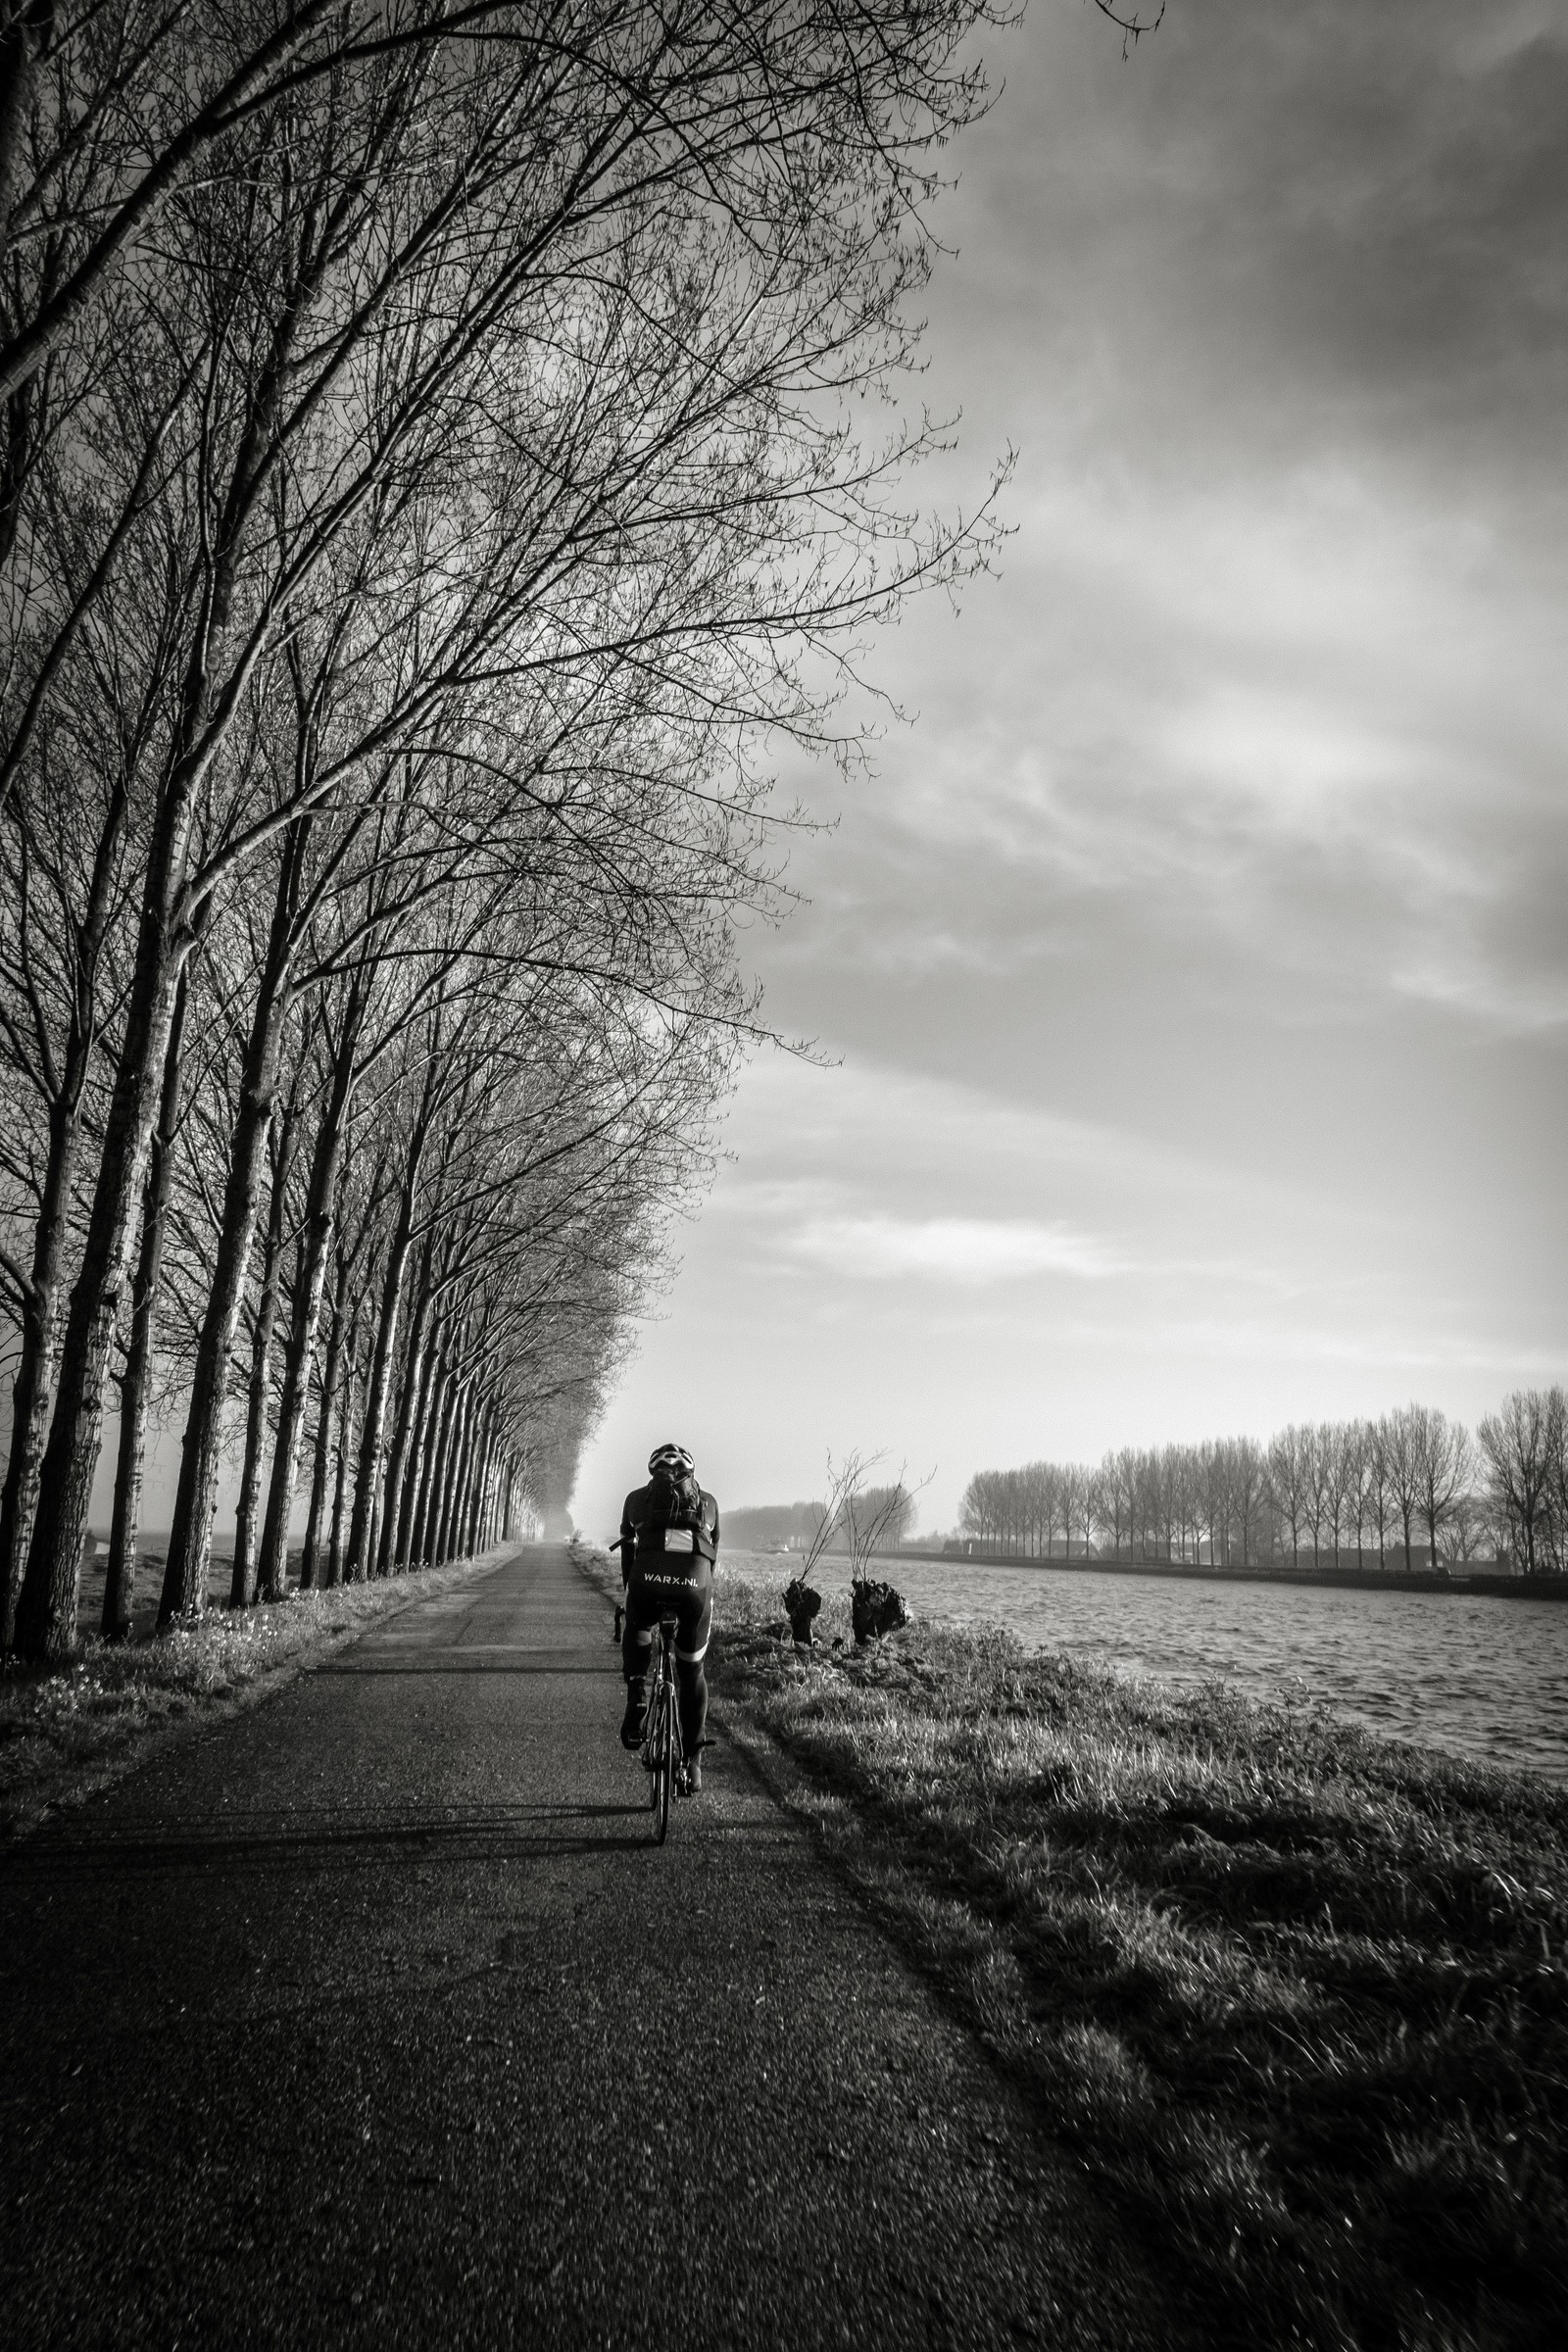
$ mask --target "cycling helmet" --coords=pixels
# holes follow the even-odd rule
[[[649,1459],[649,1472],[652,1477],[661,1467],[673,1476],[684,1474],[695,1475],[695,1465],[692,1455],[685,1447],[668,1442],[655,1448]]]

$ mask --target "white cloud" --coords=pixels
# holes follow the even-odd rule
[[[1059,1225],[952,1217],[911,1220],[881,1216],[813,1219],[791,1238],[786,1246],[796,1254],[856,1279],[878,1280],[921,1277],[963,1284],[986,1284],[1046,1274],[1063,1274],[1082,1279],[1101,1279],[1118,1270],[1116,1260],[1098,1241]]]
[[[1466,1016],[1487,1027],[1505,1034],[1522,1035],[1561,1030],[1568,1025],[1568,982],[1498,976],[1476,961],[1468,968],[1448,968],[1428,964],[1394,973],[1394,989],[1413,999]]]

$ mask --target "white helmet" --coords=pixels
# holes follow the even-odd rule
[[[672,1478],[682,1475],[695,1475],[695,1465],[692,1454],[685,1448],[671,1442],[656,1447],[649,1459],[649,1472],[652,1477],[662,1468]]]

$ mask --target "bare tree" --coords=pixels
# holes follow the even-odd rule
[[[1408,1407],[1410,1444],[1414,1458],[1418,1507],[1427,1528],[1431,1564],[1438,1564],[1440,1532],[1447,1525],[1458,1499],[1469,1486],[1473,1465],[1473,1446],[1468,1431],[1435,1408]]]
[[[845,1496],[840,1519],[851,1555],[853,1581],[863,1580],[870,1560],[880,1550],[897,1549],[914,1519],[917,1496],[930,1483],[934,1472],[911,1489],[906,1482],[905,1465],[893,1482],[884,1485],[858,1484]],[[873,1467],[883,1456],[868,1456],[861,1463],[862,1471]]]
[[[1563,1391],[1515,1391],[1505,1398],[1498,1414],[1482,1419],[1478,1433],[1494,1506],[1504,1523],[1516,1557],[1527,1575],[1537,1575],[1550,1556],[1546,1539],[1552,1512],[1553,1472],[1562,1447]]]

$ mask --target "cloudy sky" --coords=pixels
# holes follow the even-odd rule
[[[930,308],[931,403],[962,410],[961,446],[927,488],[971,504],[1001,451],[1016,451],[1001,563],[961,603],[916,608],[873,649],[873,674],[909,715],[881,740],[869,785],[804,779],[817,811],[841,820],[794,859],[807,908],[747,942],[779,1028],[818,1039],[831,1067],[764,1057],[745,1077],[724,1132],[728,1157],[581,1471],[575,1514],[603,1534],[653,1441],[674,1434],[730,1505],[819,1493],[824,1450],[860,1443],[936,1472],[924,1524],[949,1525],[975,1468],[1431,1401],[1473,1421],[1510,1387],[1568,1374],[1568,7],[1560,0],[1179,0],[1132,55],[1085,0],[1030,0],[1024,24],[987,42],[1001,97],[963,154]]]

